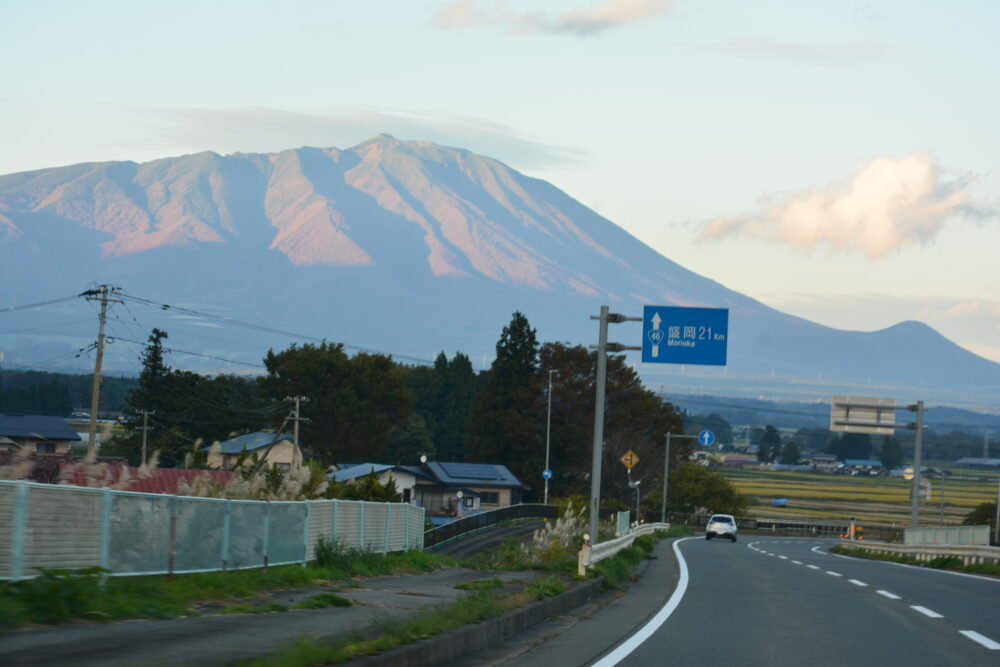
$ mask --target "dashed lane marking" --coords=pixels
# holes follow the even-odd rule
[[[843,576],[842,574],[837,572],[831,571],[826,571],[826,573],[830,575],[835,577],[839,577]]]
[[[821,569],[817,566],[810,564],[808,564],[807,567],[814,570],[818,570]]]
[[[897,600],[901,599],[901,597],[890,592],[885,590],[878,590],[877,593],[882,596],[893,600]]]
[[[803,564],[801,561],[795,560],[790,561],[794,564],[800,565]]]
[[[943,615],[936,612],[925,607],[918,605],[911,605],[911,608],[920,613],[930,618],[943,618]]]
[[[860,581],[856,579],[849,579],[848,581],[854,585],[861,587],[867,587],[868,585],[867,583]]]
[[[961,634],[990,650],[1000,650],[1000,643],[997,642],[977,632],[969,630],[960,631]]]

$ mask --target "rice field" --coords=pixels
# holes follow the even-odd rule
[[[896,526],[909,525],[911,508],[908,482],[901,478],[837,475],[826,473],[791,472],[750,469],[719,469],[733,484],[753,501],[748,514],[758,517],[827,520],[844,520],[854,515],[861,524]],[[932,498],[921,502],[920,525],[957,525],[967,513],[983,502],[996,502],[998,480],[996,474],[961,470],[945,477],[943,506],[941,502],[941,482],[936,476],[931,478]],[[788,499],[787,507],[773,507],[772,501],[779,498]]]

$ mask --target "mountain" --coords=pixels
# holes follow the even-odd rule
[[[641,366],[649,382],[705,377],[722,386],[806,388],[822,392],[834,386],[868,386],[871,391],[910,390],[927,399],[937,390],[995,401],[1000,387],[1000,366],[958,347],[922,323],[905,322],[878,332],[840,331],[782,313],[673,262],[547,182],[525,176],[494,159],[428,142],[408,142],[383,134],[347,150],[302,147],[273,154],[195,154],[143,163],[119,162],[90,163],[0,176],[0,306],[23,304],[79,292],[94,282],[120,285],[128,293],[249,323],[404,355],[431,357],[441,349],[488,356],[513,310],[521,310],[539,330],[539,339],[593,344],[598,332],[591,318],[603,303],[626,315],[640,315],[643,303],[730,308],[729,367],[724,371]],[[268,347],[284,347],[291,341],[259,329],[226,327],[168,312],[133,313],[120,316],[119,339],[141,340],[152,325],[167,329],[178,348],[227,359],[258,362]],[[38,329],[61,320],[41,309],[0,314],[0,344],[8,365],[34,363],[94,337],[92,322],[56,334]],[[639,345],[640,324],[614,325],[611,340]],[[135,368],[135,347],[131,349],[108,363]],[[69,305],[59,312],[68,328]],[[13,336],[16,327],[35,330]]]

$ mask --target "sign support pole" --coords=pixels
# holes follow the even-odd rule
[[[594,434],[592,456],[590,511],[590,520],[589,525],[591,546],[600,542],[598,536],[603,440],[606,370],[607,364],[606,355],[609,306],[603,305],[600,310],[599,321],[599,339],[597,353],[597,365]]]
[[[915,435],[914,461],[913,465],[914,471],[914,475],[912,480],[911,505],[911,528],[919,528],[920,497],[922,439],[924,406],[922,400],[909,408],[916,412]]]

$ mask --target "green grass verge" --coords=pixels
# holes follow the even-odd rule
[[[173,576],[111,577],[104,579],[100,568],[77,570],[42,570],[37,577],[16,582],[0,582],[0,630],[9,630],[29,624],[53,624],[75,619],[107,621],[131,618],[166,618],[202,615],[198,607],[204,603],[223,603],[225,613],[261,613],[260,605],[252,609],[240,605],[262,592],[327,584],[353,577],[428,572],[440,567],[455,565],[457,561],[448,557],[417,551],[387,555],[357,552],[341,554],[331,563],[305,567],[298,565]]]
[[[829,550],[842,555],[868,559],[895,562],[937,569],[949,570],[961,572],[1000,576],[1000,564],[990,563],[964,564],[961,559],[957,557],[943,556],[935,558],[929,561],[922,561],[906,554],[884,553],[870,551],[863,549],[840,545],[836,545]]]

